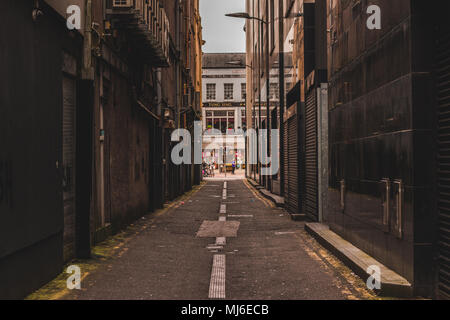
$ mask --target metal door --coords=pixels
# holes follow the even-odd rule
[[[438,214],[437,218],[438,230],[438,261],[437,288],[439,297],[450,299],[450,35],[447,34],[440,39],[437,51],[436,79],[437,91],[437,117],[438,121],[437,140],[438,151],[437,160],[437,179],[438,201],[437,206]]]
[[[317,106],[316,89],[312,88],[309,92],[306,100],[305,121],[305,204],[305,213],[310,218],[317,222],[318,218],[318,165],[317,150]]]
[[[294,115],[287,120],[288,133],[288,140],[287,144],[288,148],[288,153],[287,157],[288,157],[287,190],[287,207],[288,211],[295,214],[299,213],[299,190],[298,186],[299,168],[298,138],[298,115]]]
[[[285,198],[286,206],[288,201],[289,187],[287,181],[288,183],[289,168],[288,163],[289,165],[288,158],[289,154],[288,139],[288,133],[289,135],[288,128],[288,122],[285,122],[283,128],[283,145],[284,149],[283,152],[282,167],[284,178],[284,192],[283,197]]]
[[[62,167],[63,173],[63,188],[64,210],[64,260],[66,261],[72,258],[75,252],[75,155],[75,143],[76,87],[76,80],[63,76],[63,123],[62,127],[63,133],[63,163]]]

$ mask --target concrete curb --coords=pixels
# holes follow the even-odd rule
[[[284,207],[284,198],[280,196],[273,194],[257,183],[257,182],[250,178],[247,178],[247,180],[254,188],[258,190],[260,194],[271,201],[278,207]]]
[[[375,290],[379,295],[404,298],[410,298],[413,294],[412,286],[407,280],[351,244],[329,229],[329,227],[320,223],[305,223],[305,230],[310,234],[322,245],[333,253],[337,257],[341,260],[354,272],[366,282],[370,275],[367,271],[368,267],[374,265],[379,267],[381,272],[381,289]]]
[[[306,214],[296,214],[290,213],[291,219],[294,221],[306,221],[307,219],[307,218]]]

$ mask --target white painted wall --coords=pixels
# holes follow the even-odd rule
[[[240,76],[240,78],[211,78],[207,77],[202,79],[203,93],[202,98],[203,102],[240,102],[244,101],[244,100],[241,94],[241,83],[246,83],[246,74],[245,69],[203,69],[202,74],[205,76],[215,76],[219,75],[222,76],[231,75],[236,76]],[[216,100],[206,100],[206,84],[215,82],[216,86]],[[224,83],[233,83],[233,100],[224,100]]]
[[[237,69],[203,69],[202,74],[210,77],[203,77],[202,82],[202,99],[204,103],[213,102],[221,103],[225,102],[243,103],[245,100],[241,93],[241,84],[246,82],[246,70],[241,68]],[[224,138],[221,136],[208,136],[203,138],[203,150],[211,148],[216,149],[220,149],[221,146],[226,145],[228,149],[233,148],[244,150],[245,148],[245,140],[243,135],[236,135],[232,136],[227,136]],[[205,106],[202,108],[203,130],[206,130],[206,111],[230,110],[234,110],[235,118],[234,116],[235,129],[242,128],[242,111],[245,110],[245,106],[241,107],[207,107]],[[216,83],[216,100],[206,100],[206,87],[208,83]],[[224,99],[224,83],[233,83],[233,99],[227,100]],[[225,77],[230,75],[235,77]]]

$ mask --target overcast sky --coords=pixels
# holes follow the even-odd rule
[[[226,13],[241,12],[245,12],[245,0],[200,0],[200,11],[202,19],[203,33],[203,39],[207,42],[203,47],[203,51],[208,53],[215,52],[245,52],[245,34],[243,30],[245,23],[245,19],[232,18],[223,16]]]

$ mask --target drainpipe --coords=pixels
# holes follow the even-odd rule
[[[280,126],[279,124],[280,132],[279,136],[280,138],[279,144],[280,148],[280,156],[279,160],[280,164],[280,193],[284,198],[285,186],[285,176],[286,168],[284,168],[284,152],[285,148],[284,143],[284,120],[285,98],[285,85],[284,46],[284,19],[279,19],[279,84],[279,116]],[[283,1],[279,1],[279,12],[281,13],[281,17],[284,10],[283,5]]]
[[[181,40],[182,24],[183,20],[181,14],[181,7],[183,1],[179,0],[176,10],[177,29],[176,32],[176,46],[177,52],[180,56],[176,63],[176,103],[177,103],[175,112],[175,116],[176,128],[180,128],[180,113],[182,101],[181,96],[181,92],[182,88],[181,87],[182,83],[181,78]]]
[[[156,150],[160,151],[158,164],[156,166],[160,169],[155,171],[158,176],[157,184],[158,182],[160,190],[160,199],[157,199],[158,203],[155,205],[159,208],[163,207],[165,192],[165,161],[166,163],[164,148],[165,137],[164,126],[164,111],[162,105],[162,84],[161,86],[162,78],[162,72],[161,68],[157,68],[156,72],[157,80],[157,114],[160,118],[159,119],[159,126],[156,130],[161,130],[160,141],[160,147]]]
[[[84,33],[83,54],[83,60],[82,79],[87,80],[94,80],[94,69],[92,63],[92,0],[85,0],[85,29]]]
[[[269,32],[270,28],[269,23],[270,25],[269,12],[269,0],[266,0],[266,23],[265,25],[266,29],[265,50],[265,54],[266,60],[265,58],[266,67],[265,65],[266,73],[266,101],[267,99],[266,106],[266,144],[267,144],[266,148],[267,156],[272,152],[270,149],[271,148],[270,143],[270,130],[271,132],[270,123],[271,123],[270,118],[271,114],[270,113],[270,63],[270,53]],[[272,191],[271,184],[271,175],[266,175],[265,181],[267,190]],[[274,21],[271,22],[274,23]]]
[[[78,142],[76,149],[77,154],[76,165],[78,169],[76,175],[76,213],[75,217],[76,221],[76,256],[79,258],[89,258],[91,254],[91,233],[90,224],[91,204],[93,180],[93,157],[94,141],[97,137],[97,133],[94,133],[94,123],[93,119],[94,101],[94,69],[92,63],[92,0],[85,0],[85,24],[83,48],[83,58],[81,75],[81,79],[78,83],[77,90],[79,95],[78,99],[76,133]]]
[[[160,117],[160,120],[163,119],[164,115],[162,109],[162,88],[161,84],[162,80],[162,75],[161,68],[157,68],[156,72],[157,76],[157,113]]]

